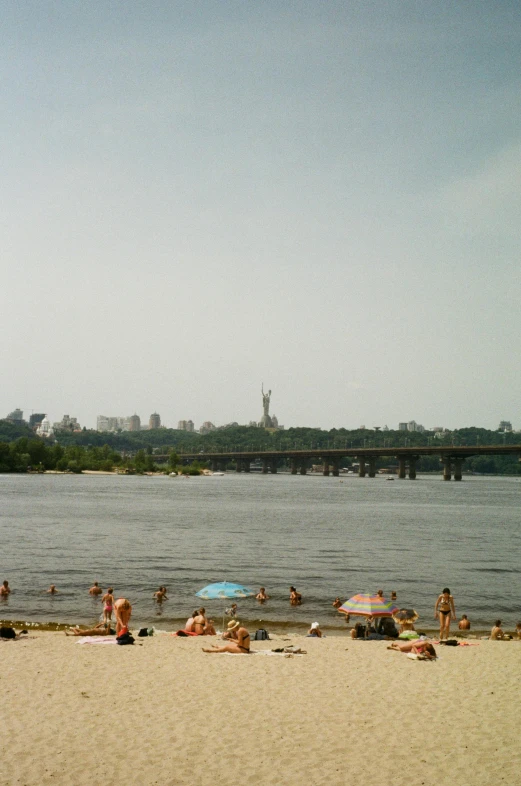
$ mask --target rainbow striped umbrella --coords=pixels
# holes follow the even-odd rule
[[[398,608],[393,602],[387,601],[382,597],[378,595],[362,594],[357,594],[345,602],[338,610],[339,612],[351,615],[355,615],[379,617],[391,617]]]

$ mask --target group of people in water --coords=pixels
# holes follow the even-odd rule
[[[119,634],[128,628],[133,606],[127,598],[114,598],[114,589],[110,586],[105,593],[96,580],[87,592],[93,597],[101,597],[103,608],[103,620],[92,628],[82,629],[77,625],[66,634],[79,636]],[[393,639],[406,632],[415,632],[414,621],[402,621],[397,629],[391,617],[380,617],[377,621],[367,616],[364,623],[358,621],[350,632],[351,638],[382,639]],[[238,608],[235,602],[224,612],[231,620],[223,635],[226,644],[221,647],[203,648],[208,652],[249,652],[249,634],[246,628],[237,620]],[[449,588],[445,587],[437,598],[434,607],[434,617],[439,620],[440,630],[439,637],[440,643],[449,638],[451,622],[456,620],[455,602]],[[200,608],[193,611],[179,635],[201,635],[212,636],[216,635],[214,621],[207,618],[205,608]],[[497,619],[491,631],[490,640],[521,639],[521,622],[517,623],[514,634],[510,635],[503,630],[501,620]],[[293,585],[289,589],[289,601],[291,606],[301,606],[303,598]],[[416,652],[419,645],[408,642],[392,643],[389,648]],[[159,604],[168,599],[166,587],[162,584],[152,597]],[[464,613],[458,623],[458,630],[469,631],[472,624]],[[255,597],[258,602],[263,604],[270,599],[265,587],[261,587]],[[318,623],[314,622],[306,634],[311,637],[323,637]],[[4,580],[0,588],[0,598],[6,599],[11,592],[8,580]],[[350,622],[350,615],[342,611],[342,600],[337,596],[331,605],[345,615],[345,622]],[[53,595],[59,593],[54,583],[44,592]],[[391,601],[397,601],[396,591],[391,592]],[[430,650],[422,647],[422,653],[427,657]],[[383,599],[383,590],[378,590],[375,594]],[[112,614],[115,618],[115,632],[112,627]]]

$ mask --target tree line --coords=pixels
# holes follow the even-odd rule
[[[108,471],[109,467],[132,471],[153,471],[155,454],[170,456],[182,453],[322,449],[389,448],[389,458],[378,459],[377,468],[393,466],[392,449],[398,447],[515,445],[521,442],[521,435],[488,430],[476,427],[458,429],[438,435],[428,431],[423,432],[385,431],[362,429],[350,430],[342,428],[328,431],[316,428],[301,427],[271,432],[262,428],[242,426],[223,427],[207,434],[202,434],[165,428],[135,432],[103,433],[85,429],[79,433],[57,432],[52,442],[37,438],[28,426],[18,425],[0,420],[0,441],[4,443],[0,451],[0,472],[25,470],[11,467],[23,467],[28,455],[30,466],[41,464],[48,469],[100,469]],[[521,464],[516,456],[477,456],[465,460],[464,468],[477,473],[490,474],[521,474]],[[439,456],[422,456],[418,463],[418,471],[438,471],[440,467]],[[350,466],[352,460],[347,458],[343,466]]]

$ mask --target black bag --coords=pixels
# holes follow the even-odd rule
[[[458,646],[458,641],[454,639],[454,640],[439,641],[440,645],[451,646]]]
[[[0,638],[9,639],[15,639],[16,635],[15,631],[12,627],[6,626],[1,626],[0,629]]]
[[[270,638],[268,633],[267,630],[263,629],[259,629],[255,632],[254,639],[255,640],[269,640]]]
[[[141,628],[138,633],[138,637],[148,637],[148,629],[146,628]]]
[[[116,638],[117,644],[122,645],[133,645],[135,640],[133,636],[128,632],[121,634]]]

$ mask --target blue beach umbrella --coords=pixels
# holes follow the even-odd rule
[[[220,582],[208,585],[196,593],[196,596],[206,600],[219,599],[224,599],[247,598],[255,595],[254,591],[242,585],[228,582]]]
[[[228,599],[245,598],[254,596],[255,592],[243,585],[226,582],[220,582],[208,585],[196,593],[196,596],[206,600],[219,599]],[[223,614],[222,626],[224,631],[224,612]]]

